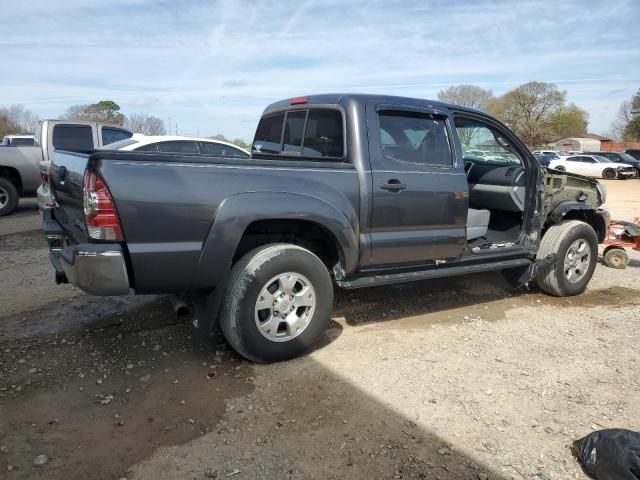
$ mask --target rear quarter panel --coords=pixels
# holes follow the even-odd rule
[[[167,292],[179,292],[191,289],[203,247],[216,218],[217,210],[224,200],[236,195],[263,192],[306,195],[326,202],[345,214],[353,229],[357,231],[360,196],[356,169],[348,165],[335,165],[327,163],[285,161],[264,161],[229,159],[214,163],[202,163],[202,159],[190,162],[188,156],[180,161],[173,155],[165,156],[171,161],[159,161],[161,155],[132,153],[132,160],[126,160],[126,154],[119,154],[120,159],[95,160],[95,166],[108,185],[116,204],[129,253],[136,291],[140,293]],[[250,216],[263,208],[257,195],[242,215]],[[211,288],[216,285],[198,285],[198,288]],[[305,218],[305,212],[301,210],[298,217]],[[239,224],[245,223],[239,218]]]

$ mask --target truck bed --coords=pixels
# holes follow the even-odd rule
[[[88,167],[105,181],[114,200],[123,230],[125,242],[120,245],[125,255],[130,285],[137,293],[167,293],[212,289],[218,280],[216,262],[231,262],[228,256],[216,251],[216,243],[227,248],[229,237],[268,216],[269,208],[277,208],[280,218],[301,218],[299,203],[312,201],[342,220],[357,233],[360,196],[359,175],[351,164],[337,162],[309,162],[228,158],[175,154],[107,151],[100,150],[90,154],[55,151],[51,169],[51,188],[57,204],[51,217],[66,231],[70,245],[101,242],[89,239],[84,221],[82,190],[84,175]],[[270,200],[272,194],[276,194],[277,204]]]

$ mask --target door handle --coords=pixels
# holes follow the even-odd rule
[[[386,183],[380,184],[380,188],[386,190],[394,192],[398,192],[407,188],[406,184],[401,183],[399,180],[395,179],[391,179]]]

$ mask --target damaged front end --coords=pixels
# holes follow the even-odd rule
[[[606,186],[592,178],[576,174],[547,169],[544,172],[544,190],[542,198],[543,209],[542,207],[543,230],[552,225],[557,224],[565,220],[580,220],[592,226],[596,232],[599,242],[604,241],[610,220],[610,212],[600,207],[605,203],[607,193]]]

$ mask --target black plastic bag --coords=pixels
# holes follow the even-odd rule
[[[640,433],[622,429],[607,429],[594,432],[572,443],[571,450],[583,468],[586,474],[597,480],[640,480]]]

